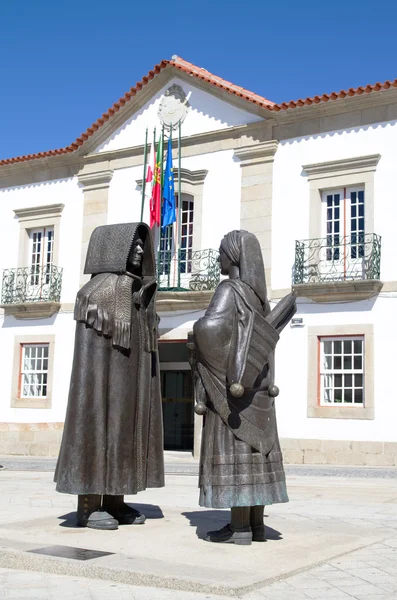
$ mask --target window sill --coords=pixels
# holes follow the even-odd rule
[[[31,302],[33,303],[10,304],[2,304],[0,307],[4,309],[5,316],[12,316],[17,319],[44,319],[50,317],[59,311],[61,307],[61,303],[57,302]]]
[[[374,407],[360,407],[338,406],[308,406],[307,418],[312,418],[346,419],[367,420],[374,420]]]
[[[293,285],[293,290],[301,297],[305,297],[311,299],[315,302],[344,301],[356,301],[370,298],[380,292],[383,286],[383,282],[376,280],[356,280],[352,281],[342,281],[318,283],[318,282],[299,284]]]
[[[12,400],[11,405],[12,408],[38,409],[47,409],[51,408],[51,397],[41,398],[21,398],[17,397]]]

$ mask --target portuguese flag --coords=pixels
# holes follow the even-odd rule
[[[163,175],[163,137],[161,134],[158,145],[155,164],[153,178],[152,193],[150,203],[150,228],[156,225],[160,227],[161,211],[162,183]]]

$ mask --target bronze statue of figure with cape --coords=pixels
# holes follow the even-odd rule
[[[155,304],[157,286],[154,255],[150,230],[145,223],[126,223],[99,227],[93,231],[89,244],[84,272],[93,276],[78,292],[74,312],[76,323],[75,346],[66,419],[60,453],[55,473],[56,489],[60,492],[78,495],[77,524],[96,529],[117,529],[119,524],[143,524],[145,516],[124,502],[124,495],[131,495],[150,487],[164,487],[163,433],[157,337],[157,318]]]
[[[253,234],[245,231],[232,231],[223,238],[220,248],[221,273],[230,277],[220,282],[204,316],[194,324],[190,356],[194,373],[197,407],[205,407],[199,479],[201,507],[231,508],[231,523],[219,530],[208,532],[206,536],[207,541],[243,544],[267,540],[263,521],[264,505],[288,501],[282,457],[278,436],[275,409],[275,399],[279,390],[274,384],[274,352],[280,333],[296,311],[295,293],[288,294],[271,312],[267,296],[264,267],[259,241]]]

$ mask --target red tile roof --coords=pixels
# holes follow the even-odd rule
[[[212,74],[205,69],[196,66],[175,55],[171,60],[163,60],[157,65],[122,97],[70,145],[59,149],[22,156],[0,160],[0,166],[18,163],[36,159],[71,153],[75,151],[117,112],[146,85],[164,69],[170,66],[213,85],[266,110],[277,112],[326,102],[342,98],[355,96],[388,89],[392,87],[397,87],[397,80],[360,87],[321,95],[278,104]]]

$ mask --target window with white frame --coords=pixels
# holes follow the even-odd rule
[[[325,406],[337,405],[342,406],[356,406],[363,407],[365,394],[364,383],[364,363],[365,341],[364,336],[354,336],[346,337],[319,337],[320,355],[320,367],[319,371],[320,385],[320,405]]]
[[[353,278],[362,267],[362,260],[365,255],[365,194],[364,187],[349,187],[336,190],[331,190],[322,192],[323,208],[323,219],[324,235],[326,239],[325,252],[323,259],[323,270],[329,270],[330,275],[340,274],[345,279]]]
[[[191,273],[192,269],[193,237],[194,207],[194,202],[193,197],[186,194],[182,194],[181,219],[181,250],[180,265],[181,273]]]
[[[49,343],[42,343],[38,344],[30,343],[25,344],[21,344],[21,358],[20,381],[20,398],[47,398],[47,393],[48,370],[49,358]]]
[[[30,230],[29,235],[30,240],[29,261],[31,272],[31,286],[38,286],[44,283],[48,284],[50,282],[51,268],[53,263],[54,243],[54,227],[47,227],[38,229]]]

